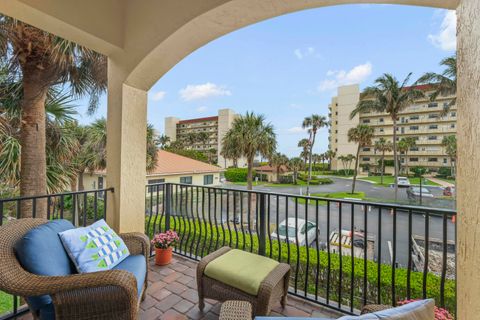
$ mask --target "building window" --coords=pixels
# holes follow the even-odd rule
[[[443,158],[443,163],[446,164],[447,164],[447,158]]]
[[[180,183],[188,184],[192,184],[192,176],[187,176],[183,177],[180,177]]]
[[[380,118],[379,121],[380,122],[384,123],[382,122],[384,122],[384,118]]]
[[[338,132],[338,130],[335,130],[336,135]]]
[[[338,115],[338,112],[336,110],[335,115]]]
[[[381,128],[380,127],[379,132],[384,132],[384,130],[385,129]]]
[[[451,117],[456,117],[456,112],[451,112]]]
[[[401,158],[401,163],[404,163],[405,162],[405,158]]]
[[[420,149],[417,147],[412,147],[411,146],[410,151],[417,151]]]
[[[366,152],[370,151],[370,148],[369,147],[365,147],[361,150],[366,151],[368,151]]]
[[[204,175],[204,185],[209,185],[213,184],[213,175]]]
[[[363,156],[362,161],[370,161],[370,158],[368,157],[364,157]]]
[[[428,104],[428,108],[434,108],[438,107],[438,103],[433,102]]]
[[[428,140],[437,140],[437,136],[430,136],[429,135]]]
[[[431,125],[430,124],[429,129],[438,129],[438,125]]]
[[[428,162],[436,162],[439,160],[436,158],[428,158]]]
[[[419,128],[419,126],[410,126],[410,130],[418,130]]]
[[[429,114],[428,117],[430,119],[437,118],[440,116],[437,114]]]
[[[419,120],[419,116],[417,115],[413,115],[415,116],[410,116],[410,120]]]
[[[455,124],[453,122],[450,126],[450,128],[455,128]]]
[[[412,162],[418,162],[418,157],[413,157],[409,158],[409,161]]]
[[[370,119],[363,119],[362,122],[363,123],[365,124],[370,123]]]

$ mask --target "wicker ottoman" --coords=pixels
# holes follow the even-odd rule
[[[209,298],[221,301],[233,300],[248,301],[252,306],[252,311],[254,316],[268,315],[274,302],[280,302],[284,308],[286,302],[289,283],[290,269],[289,265],[282,263],[277,264],[273,268],[263,279],[260,284],[256,295],[249,293],[208,276],[204,273],[207,265],[228,252],[233,249],[227,247],[223,247],[218,250],[208,255],[201,260],[197,267],[197,283],[199,299],[199,307],[202,311],[204,307],[204,299]],[[258,256],[251,256],[258,262],[258,259],[268,259],[264,262],[273,263],[272,259]],[[248,254],[244,261],[248,261]],[[229,269],[224,271],[228,273]]]

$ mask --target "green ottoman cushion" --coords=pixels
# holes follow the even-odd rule
[[[224,254],[211,262],[206,267],[204,273],[207,276],[223,283],[252,295],[257,295],[261,283],[279,264],[278,262],[268,258],[240,250],[234,249]]]

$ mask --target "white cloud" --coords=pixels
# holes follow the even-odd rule
[[[286,130],[290,133],[301,133],[306,132],[306,129],[305,129],[301,127],[297,126],[298,127],[292,127]]]
[[[157,91],[159,92],[155,92],[152,96],[152,100],[154,101],[158,101],[163,100],[166,95],[166,92],[164,91]]]
[[[315,55],[315,57],[319,57],[319,55],[314,53],[316,53],[316,51],[314,47],[308,47],[306,48],[298,48],[294,50],[294,55],[300,60],[309,56]]]
[[[360,83],[364,81],[371,75],[372,71],[372,65],[369,61],[367,63],[355,66],[350,71],[342,70],[330,70],[326,73],[327,77],[334,77],[331,79],[326,79],[321,82],[318,87],[318,91],[324,91],[333,90],[340,86],[344,85]]]
[[[204,113],[203,112],[207,111],[208,108],[205,106],[201,106],[197,108],[196,111],[200,113]]]
[[[190,101],[194,100],[203,99],[216,96],[230,96],[231,92],[224,86],[220,86],[213,83],[207,82],[207,83],[195,85],[188,85],[184,88],[179,91],[181,98],[185,101]]]
[[[428,38],[431,43],[437,47],[445,51],[451,51],[456,50],[456,21],[457,23],[456,11],[450,10],[445,12],[443,19],[440,25],[440,30],[435,34],[429,34]]]

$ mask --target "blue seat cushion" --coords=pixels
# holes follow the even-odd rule
[[[63,246],[58,233],[74,228],[73,224],[66,220],[54,220],[41,225],[28,231],[21,240],[16,243],[15,250],[17,258],[24,269],[36,275],[51,276],[62,276],[69,275],[76,272],[75,268]],[[34,310],[39,310],[53,302],[48,294],[43,296],[27,297],[27,301]]]
[[[139,299],[143,288],[145,280],[146,274],[146,260],[145,256],[141,255],[130,255],[112,269],[130,271],[135,277],[137,281],[137,290]]]

